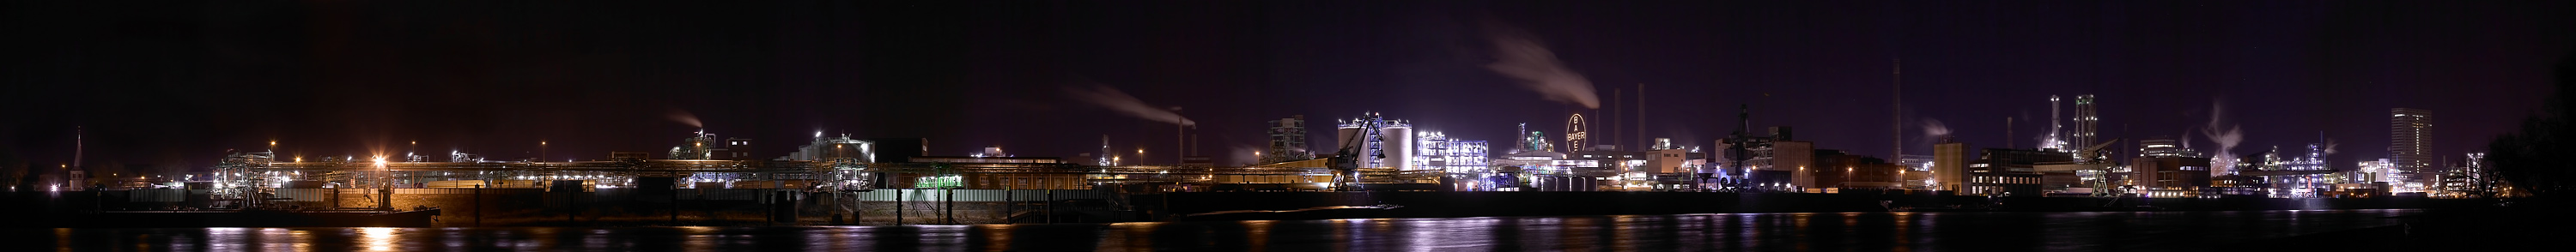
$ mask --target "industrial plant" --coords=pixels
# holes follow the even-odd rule
[[[1168,193],[1347,192],[1572,192],[1595,191],[1666,192],[2086,199],[2138,207],[2158,199],[2261,198],[2491,197],[2499,191],[2474,152],[2459,167],[2435,169],[2419,155],[2430,111],[2400,108],[2392,111],[2392,156],[2340,169],[2323,161],[2330,151],[2325,141],[2285,151],[2277,147],[2251,154],[2205,153],[2171,136],[2102,140],[2095,95],[2076,95],[2072,117],[2060,116],[2060,97],[2047,97],[2050,119],[2033,148],[1974,148],[1939,134],[1928,155],[1869,156],[1807,142],[1789,126],[1755,127],[1750,105],[1739,106],[1732,131],[1702,147],[1664,138],[1624,146],[1594,127],[1608,121],[1568,113],[1561,127],[1519,124],[1507,148],[1496,150],[1486,140],[1429,129],[1441,125],[1369,112],[1335,120],[1325,148],[1311,148],[1303,114],[1268,121],[1262,134],[1269,142],[1250,165],[1216,165],[1205,155],[1183,155],[1170,164],[1115,155],[1105,135],[1099,153],[1077,159],[1014,155],[995,145],[960,156],[933,155],[932,141],[921,138],[862,138],[818,132],[785,152],[758,152],[767,142],[700,131],[682,133],[668,150],[656,152],[609,152],[590,160],[497,160],[459,151],[376,156],[282,157],[272,150],[231,153],[202,175],[182,179],[114,178],[100,185],[54,185],[53,191],[119,191],[124,198],[111,205],[173,209],[347,209],[351,210],[450,209],[440,220],[449,223],[470,216],[477,224],[489,214],[509,212],[480,205],[486,193],[564,201],[537,214],[605,218],[662,213],[669,222],[682,222],[683,202],[741,202],[764,207],[767,222],[794,222],[830,216],[830,223],[906,223],[906,212],[937,211],[932,222],[979,223],[1068,220],[1153,220],[1188,217],[1211,207],[1137,198]],[[1103,199],[1086,213],[1066,213],[1057,203]],[[723,208],[708,206],[694,221],[721,221]],[[578,201],[624,204],[616,211],[581,208]],[[1912,206],[1889,200],[1888,209],[1945,209]],[[76,167],[67,181],[87,181]],[[928,198],[948,205],[910,204]],[[1920,203],[1960,209],[1959,203]]]

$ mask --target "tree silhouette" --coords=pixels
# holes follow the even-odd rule
[[[2494,166],[2493,171],[2517,190],[2534,195],[2549,195],[2566,192],[2572,180],[2576,180],[2576,163],[2567,162],[2566,157],[2576,157],[2576,138],[2576,130],[2571,130],[2571,108],[2571,99],[2576,99],[2576,80],[2576,49],[2563,57],[2553,69],[2555,92],[2544,101],[2541,113],[2525,118],[2519,131],[2498,135],[2489,145],[2488,161]]]

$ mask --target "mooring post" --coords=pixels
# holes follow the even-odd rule
[[[481,202],[480,197],[485,186],[481,184],[477,184],[474,188],[473,198],[474,200],[473,206],[474,208],[473,212],[475,213],[474,218],[475,227],[482,227],[481,222],[483,209],[479,207]]]
[[[942,219],[948,224],[956,224],[957,222],[954,216],[954,203],[955,189],[941,189],[942,194],[942,207],[941,211]]]
[[[1046,195],[1047,200],[1044,206],[1046,213],[1043,215],[1046,219],[1047,224],[1055,224],[1055,218],[1052,217],[1055,212],[1054,207],[1056,201],[1053,195],[1054,189],[1048,189]]]
[[[1016,211],[1016,205],[1014,192],[1012,189],[1006,188],[1004,192],[1005,196],[1004,207],[1001,212],[1001,216],[1006,222],[1006,224],[1016,224],[1015,220],[1011,219],[1011,214]]]
[[[904,225],[904,208],[905,206],[903,197],[904,193],[902,189],[894,189],[895,193],[895,201],[896,205],[895,212],[895,225]]]
[[[667,205],[668,208],[669,222],[671,226],[678,226],[677,221],[678,204],[679,199],[677,189],[680,189],[678,183],[674,183],[671,187],[670,201]]]
[[[565,201],[566,219],[565,225],[569,225],[574,222],[574,201],[570,198],[573,196],[573,192],[567,191],[563,192]],[[566,190],[557,190],[561,192]],[[563,186],[555,186],[559,188]]]
[[[865,224],[868,219],[868,193],[850,193],[850,224]]]

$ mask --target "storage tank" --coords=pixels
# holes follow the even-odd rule
[[[1367,139],[1355,138],[1352,136],[1361,133],[1360,127],[1346,124],[1338,127],[1336,131],[1337,135],[1333,140],[1337,144],[1335,149],[1322,151],[1321,154],[1328,154],[1337,152],[1344,149],[1350,149],[1356,151],[1365,151],[1365,149],[1359,148],[1359,144],[1365,142]],[[1366,153],[1357,153],[1361,155]]]
[[[1414,158],[1415,150],[1413,146],[1417,144],[1414,140],[1413,132],[1409,125],[1397,124],[1380,129],[1383,137],[1381,145],[1385,157],[1380,167],[1394,168],[1399,171],[1407,171],[1417,169],[1411,162]]]

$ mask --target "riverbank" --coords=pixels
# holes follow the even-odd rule
[[[2340,209],[2453,209],[2492,204],[2492,200],[2429,199],[2400,197],[2340,199],[2194,198],[1982,197],[1922,193],[1860,192],[1828,193],[1624,192],[1121,192],[1110,190],[879,190],[867,192],[824,193],[766,189],[647,190],[617,189],[553,192],[537,189],[395,189],[389,200],[378,201],[364,189],[312,189],[281,194],[292,200],[271,203],[308,209],[371,208],[384,201],[397,209],[436,208],[444,212],[432,220],[435,227],[586,226],[739,226],[964,224],[1173,221],[1197,214],[1235,211],[1280,211],[1326,207],[1392,205],[1387,209],[1298,215],[1207,218],[1212,219],[1309,219],[1701,214],[1706,213],[1821,213],[1913,211],[2011,211],[2020,212],[2317,210]],[[0,201],[18,207],[0,208],[0,214],[58,217],[0,224],[6,227],[86,227],[82,219],[98,211],[173,210],[207,206],[211,201],[203,190],[135,190],[90,192],[38,192],[7,194]]]

